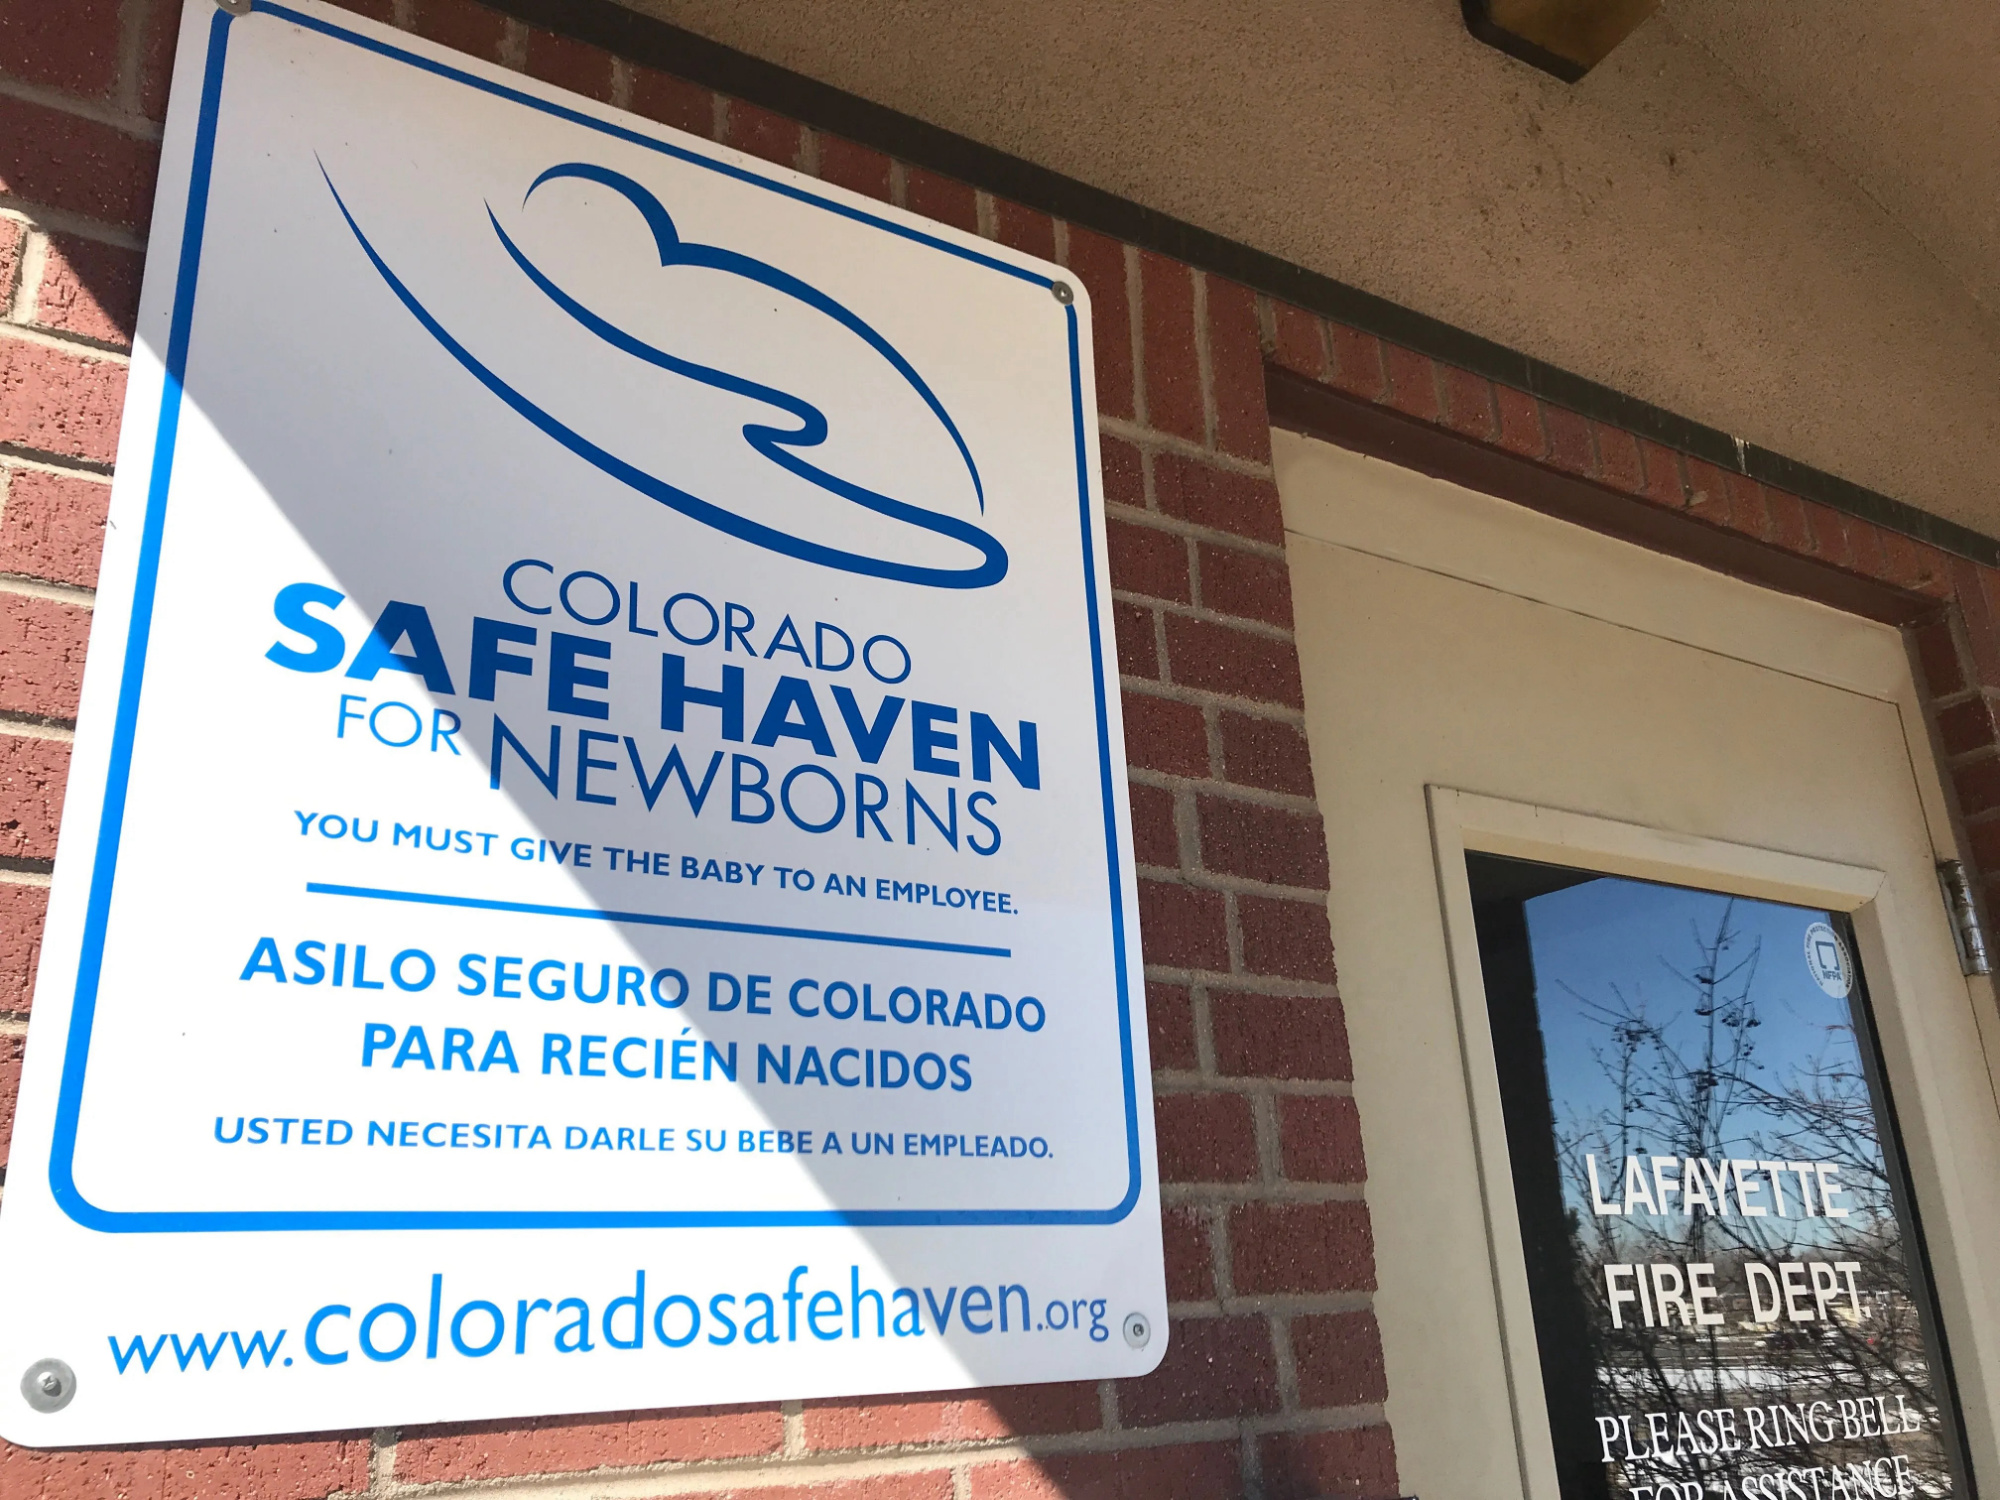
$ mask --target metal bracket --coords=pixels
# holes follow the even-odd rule
[[[1962,971],[1967,976],[1990,974],[1991,967],[1980,919],[1964,865],[1958,859],[1939,862],[1937,873]]]

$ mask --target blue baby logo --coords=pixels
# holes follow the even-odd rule
[[[701,495],[596,443],[470,351],[399,276],[363,230],[322,163],[321,171],[345,222],[375,270],[407,310],[453,359],[517,414],[585,462],[648,498],[730,536],[783,555],[842,571],[929,587],[972,589],[998,584],[1008,571],[1008,555],[997,539],[981,527],[845,476],[814,460],[837,434],[821,408],[791,391],[670,352],[600,315],[536,264],[487,205],[487,218],[500,246],[532,290],[607,348],[656,369],[783,413],[784,422],[764,417],[740,425],[740,440],[758,459],[816,491],[897,525],[969,549],[975,557],[962,566],[876,555],[804,536],[746,512],[753,509],[724,485]],[[857,338],[921,404],[917,407],[947,436],[982,516],[986,498],[977,465],[956,422],[910,361],[879,331],[833,296],[764,261],[730,249],[684,240],[660,198],[625,174],[587,162],[567,162],[548,168],[529,185],[522,207],[547,185],[567,179],[608,189],[637,211],[651,237],[661,269],[696,268],[749,284]],[[882,536],[881,522],[870,522],[872,535]]]

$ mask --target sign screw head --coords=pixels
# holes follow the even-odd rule
[[[42,1359],[29,1366],[21,1381],[21,1390],[24,1398],[35,1411],[51,1413],[61,1410],[71,1402],[77,1387],[77,1379],[71,1367],[59,1359]]]
[[[1122,1324],[1123,1336],[1130,1347],[1137,1349],[1147,1344],[1150,1338],[1150,1324],[1148,1319],[1141,1313],[1135,1311],[1127,1315]]]
[[[1054,298],[1058,303],[1066,306],[1072,304],[1075,299],[1075,294],[1073,289],[1066,281],[1056,280],[1051,283],[1051,291]]]
[[[233,16],[242,17],[250,14],[253,7],[253,0],[215,0],[218,5]]]

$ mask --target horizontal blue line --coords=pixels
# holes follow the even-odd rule
[[[107,1233],[244,1232],[624,1228],[663,1228],[1092,1225],[1118,1223],[1129,1213],[1129,1205],[1111,1209],[713,1210],[254,1210],[122,1212],[102,1209],[81,1201],[73,1216],[87,1227]]]
[[[305,887],[311,893],[427,905],[552,916],[620,923],[743,933],[764,936],[1010,958],[1009,948],[802,928],[785,927],[583,907],[572,907],[310,882]]]

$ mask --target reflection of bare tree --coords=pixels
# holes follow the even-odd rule
[[[1599,1415],[1668,1412],[1670,1422],[1713,1408],[1827,1403],[1836,1429],[1833,1439],[1761,1452],[1686,1452],[1677,1462],[1623,1475],[1627,1485],[1669,1477],[1720,1494],[1773,1467],[1850,1464],[1903,1454],[1926,1496],[1951,1493],[1923,1336],[1874,1111],[1850,1020],[1827,1026],[1810,1057],[1767,1060],[1759,1053],[1756,985],[1761,949],[1738,927],[1736,902],[1727,901],[1712,925],[1693,930],[1690,965],[1660,961],[1680,994],[1665,1006],[1650,1003],[1641,986],[1598,999],[1570,991],[1580,1013],[1603,1032],[1592,1052],[1616,1104],[1583,1116],[1554,1099],[1558,1149],[1570,1193],[1569,1222],[1583,1298],[1591,1311]],[[1596,1216],[1584,1186],[1586,1152],[1601,1164],[1654,1155],[1723,1164],[1730,1160],[1836,1163],[1850,1213],[1846,1218],[1801,1217],[1796,1197],[1787,1216],[1747,1217],[1738,1211]],[[1602,1272],[1606,1263],[1714,1263],[1724,1319],[1718,1327],[1648,1326],[1636,1316],[1614,1329]],[[1859,1262],[1860,1317],[1844,1307],[1826,1321],[1754,1323],[1744,1264],[1807,1260]],[[1886,1396],[1889,1410],[1923,1414],[1923,1431],[1901,1436],[1848,1436],[1839,1404]]]

